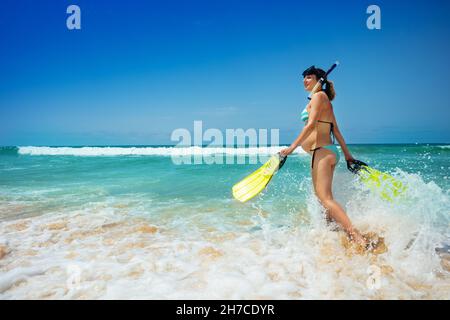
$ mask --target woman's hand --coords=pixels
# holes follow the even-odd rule
[[[349,155],[345,155],[345,157],[346,161],[351,163],[355,161],[355,160],[352,156],[351,154],[347,154]]]
[[[287,156],[293,152],[295,148],[290,147],[288,148],[282,149],[280,152],[281,155],[283,156]]]

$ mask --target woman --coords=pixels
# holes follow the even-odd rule
[[[303,129],[297,138],[290,147],[282,150],[281,154],[286,156],[293,152],[299,144],[308,153],[312,155],[311,165],[314,190],[317,197],[326,210],[327,221],[333,220],[339,224],[345,231],[351,240],[365,248],[367,244],[366,240],[352,224],[342,207],[333,199],[332,190],[332,184],[333,174],[340,157],[338,151],[331,138],[331,135],[337,139],[341,147],[347,161],[355,161],[349,151],[337,124],[331,103],[335,96],[333,83],[325,79],[322,84],[325,88],[321,88],[313,94],[311,100],[302,113],[301,117],[305,124]],[[325,71],[313,66],[303,72],[303,81],[304,87],[307,91],[311,92],[319,79],[325,76]]]

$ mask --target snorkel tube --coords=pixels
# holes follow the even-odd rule
[[[340,62],[336,61],[320,79],[319,79],[314,87],[308,97],[309,100],[311,100],[313,94],[317,92],[318,89],[322,87],[323,82],[327,79],[327,77],[335,68],[339,63]],[[306,71],[312,68],[315,69],[315,67],[313,66],[303,72],[304,75]]]

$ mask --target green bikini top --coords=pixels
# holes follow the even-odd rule
[[[309,113],[307,111],[306,106],[305,109],[302,111],[301,116],[301,120],[305,122],[308,121],[309,117]]]

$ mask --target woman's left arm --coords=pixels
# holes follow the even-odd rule
[[[333,129],[333,133],[340,145],[344,154],[346,160],[349,161],[354,160],[347,146],[343,136],[340,131],[333,111],[333,122],[334,124]]]

